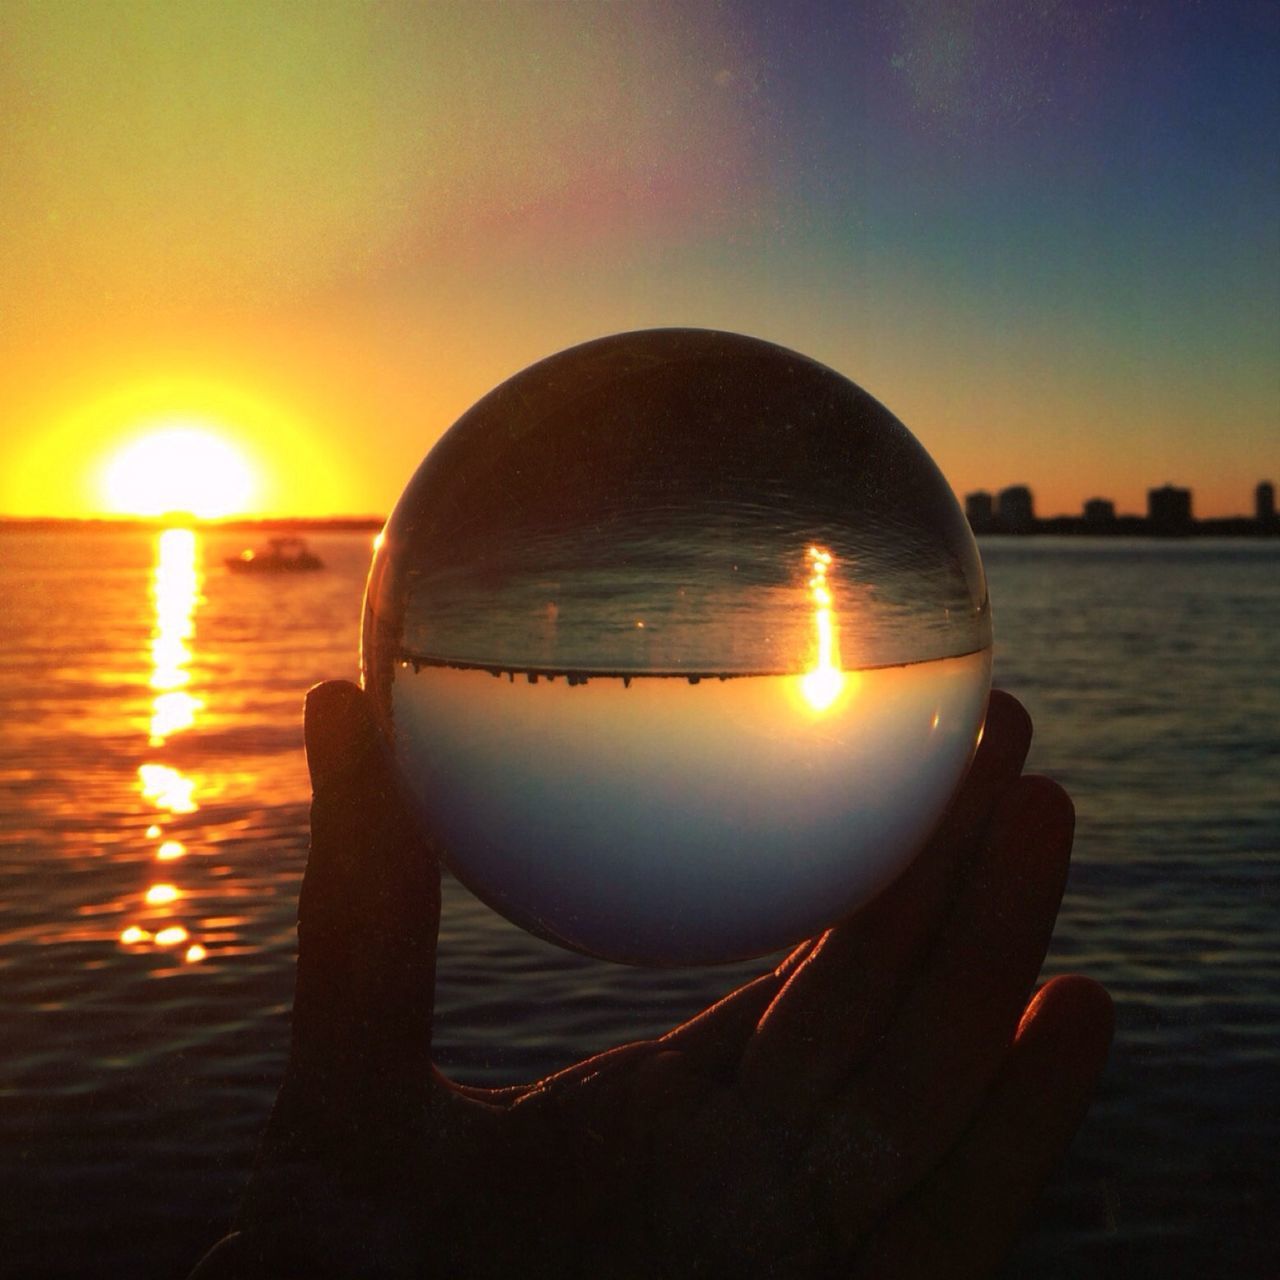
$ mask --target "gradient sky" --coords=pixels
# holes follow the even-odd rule
[[[957,491],[1029,482],[1043,514],[1074,510],[1097,493],[1139,512],[1148,487],[1168,480],[1194,487],[1199,516],[1249,511],[1257,479],[1280,481],[1280,9],[1276,3],[1137,4],[891,0],[876,3],[444,4],[8,0],[0,19],[0,513],[82,515],[102,509],[101,468],[133,434],[164,422],[204,422],[249,453],[263,480],[257,507],[267,513],[386,513],[427,447],[494,383],[553,350],[611,331],[669,323],[731,328],[792,346],[841,370],[885,402],[932,451]]]

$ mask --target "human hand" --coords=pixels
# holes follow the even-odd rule
[[[1074,818],[1068,797],[1048,779],[1021,776],[1031,725],[1014,699],[993,693],[981,749],[940,830],[911,868],[869,907],[661,1039],[620,1046],[530,1086],[488,1091],[454,1085],[433,1068],[430,1057],[439,878],[435,857],[414,834],[363,693],[337,681],[310,691],[306,741],[313,780],[312,847],[300,900],[300,947],[290,1060],[236,1232],[213,1251],[192,1278],[269,1276],[630,1277],[980,1276],[995,1267],[1083,1116],[1111,1036],[1111,1005],[1103,989],[1083,978],[1057,978],[1030,1000],[1065,881]]]

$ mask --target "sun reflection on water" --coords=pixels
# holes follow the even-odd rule
[[[150,729],[150,745],[161,745],[171,735],[191,727],[204,704],[185,689],[192,679],[188,668],[192,655],[189,645],[195,630],[194,616],[200,597],[201,584],[196,535],[191,529],[175,528],[163,531],[158,538],[157,558],[151,588],[156,620],[151,646],[152,672],[149,683],[155,694]]]
[[[150,648],[151,671],[148,684],[154,692],[148,742],[152,748],[162,747],[171,736],[192,728],[205,703],[189,691],[196,612],[202,599],[199,548],[196,532],[185,528],[171,528],[159,533],[150,593],[156,615]],[[124,947],[170,949],[191,941],[187,928],[175,919],[154,919],[157,908],[171,907],[185,896],[182,888],[173,882],[151,883],[140,896],[147,912],[145,924],[131,923],[120,932],[119,941]],[[153,760],[138,766],[139,791],[144,799],[165,816],[181,816],[197,812],[196,781],[172,765]],[[148,825],[145,838],[157,841],[155,860],[171,863],[187,855],[185,843],[167,836],[161,820]],[[208,953],[201,943],[193,940],[182,956],[188,964],[203,961]]]
[[[832,706],[846,686],[846,674],[841,670],[838,637],[838,629],[833,606],[833,599],[828,575],[834,558],[826,548],[810,545],[807,555],[810,574],[807,585],[814,607],[814,621],[816,636],[816,652],[813,666],[801,679],[801,689],[805,699],[814,712],[824,712]]]
[[[138,767],[142,795],[157,807],[175,814],[185,814],[195,812],[198,807],[194,800],[195,782],[175,768],[157,763],[146,763]],[[158,829],[157,835],[162,834]]]

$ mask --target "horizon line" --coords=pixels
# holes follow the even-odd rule
[[[329,515],[285,515],[203,517],[178,512],[162,516],[96,515],[74,516],[0,514],[0,530],[72,525],[84,529],[153,531],[177,527],[209,531],[248,532],[278,528],[364,532],[381,531],[389,517],[361,514]],[[1106,535],[1152,531],[1162,533],[1194,530],[1203,526],[1250,525],[1263,534],[1275,534],[1280,523],[1260,522],[1256,514],[1237,513],[1218,516],[1195,516],[1171,529],[1146,514],[1117,512],[1105,522],[1090,523],[1081,512],[1033,516],[1029,526],[999,528],[999,520],[994,518],[990,527],[974,528],[975,536],[1023,536],[1055,531],[1044,526],[1058,526],[1058,530]]]

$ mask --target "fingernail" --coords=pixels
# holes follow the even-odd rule
[[[313,789],[318,791],[353,773],[376,743],[377,731],[370,714],[365,694],[356,685],[343,681],[329,681],[314,686],[306,695],[304,729],[307,762]]]

